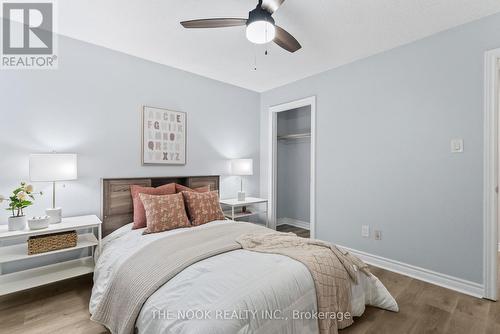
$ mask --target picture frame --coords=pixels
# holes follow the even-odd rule
[[[185,112],[171,110],[163,108],[153,107],[144,105],[141,109],[141,155],[142,165],[186,165],[187,159],[187,113]]]

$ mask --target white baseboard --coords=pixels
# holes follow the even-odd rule
[[[310,224],[307,222],[306,222],[291,218],[285,218],[278,218],[277,221],[277,226],[282,225],[289,225],[297,227],[304,229],[310,230]]]
[[[411,265],[379,256],[348,248],[349,247],[338,246],[344,249],[363,260],[365,263],[420,280],[469,295],[480,298],[483,298],[484,294],[484,286],[481,284],[469,281],[455,277]]]

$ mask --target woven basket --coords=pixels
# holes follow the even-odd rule
[[[53,251],[61,249],[75,247],[77,244],[77,235],[76,231],[70,231],[68,232],[63,232],[51,234],[41,235],[29,237],[28,242],[28,255],[38,254]]]

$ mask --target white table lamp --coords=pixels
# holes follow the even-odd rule
[[[241,188],[239,193],[238,191],[238,201],[245,201],[245,193],[243,190],[243,176],[246,176],[253,175],[253,160],[251,159],[235,159],[231,160],[231,173],[232,175],[236,175],[241,177]]]
[[[52,201],[52,208],[46,210],[46,214],[50,217],[48,221],[52,224],[61,222],[62,210],[60,207],[56,207],[55,192],[55,183],[58,181],[62,181],[77,180],[77,154],[64,154],[52,153],[50,154],[31,154],[29,162],[30,176],[31,181],[38,182],[52,182],[53,186]]]

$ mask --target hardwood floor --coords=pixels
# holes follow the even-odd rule
[[[381,280],[398,302],[400,309],[399,314],[367,306],[366,313],[362,317],[355,319],[354,325],[341,331],[340,334],[372,334],[443,333],[458,334],[462,333],[487,334],[500,333],[500,303],[475,298],[378,268],[372,267],[372,271]],[[56,334],[89,334],[108,333],[105,328],[89,320],[88,305],[92,284],[92,275],[87,275],[82,277],[14,294],[0,297],[0,333],[19,334],[45,333]]]
[[[354,325],[339,332],[343,334],[394,333],[426,333],[467,334],[500,333],[500,303],[476,298],[388,271],[379,268],[371,267],[371,271],[381,280],[397,301],[400,309],[399,313],[395,313],[378,309],[373,307],[367,307],[365,314],[361,317],[355,320]]]
[[[305,238],[309,238],[310,235],[309,230],[285,224],[286,225],[281,225],[277,226],[277,230],[281,232],[292,232],[296,234],[298,236]]]
[[[90,334],[109,333],[105,328],[90,320],[88,308],[92,284],[92,275],[86,275],[77,278],[5,296],[0,297],[0,333],[19,334],[68,334]]]

